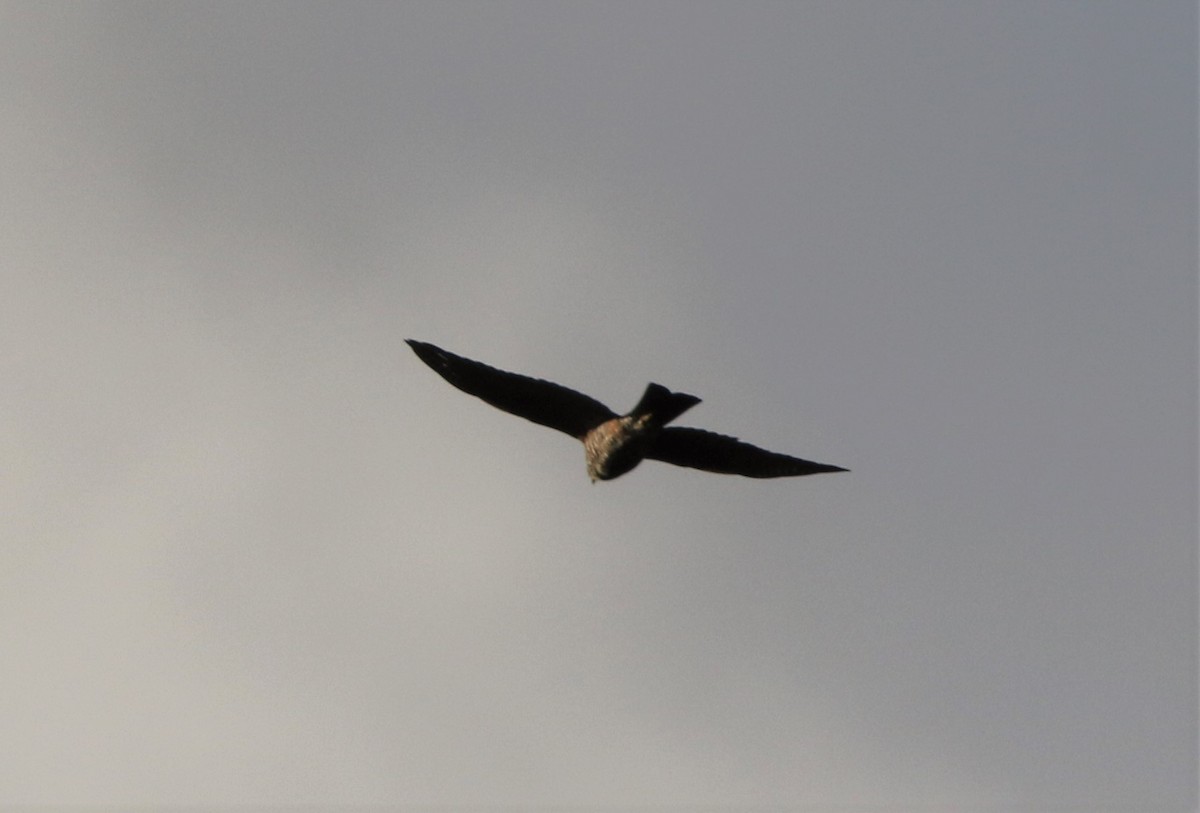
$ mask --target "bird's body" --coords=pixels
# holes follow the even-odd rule
[[[695,396],[671,392],[658,384],[650,384],[636,407],[627,415],[611,418],[590,429],[583,438],[588,473],[593,481],[613,479],[631,470],[652,452],[665,425],[699,402]]]
[[[611,419],[592,429],[583,439],[588,473],[592,481],[613,479],[633,469],[644,459],[657,432],[646,417],[638,417],[630,415]]]
[[[454,354],[422,341],[406,340],[423,362],[456,387],[505,411],[571,435],[584,444],[588,473],[593,481],[614,479],[636,467],[645,458],[703,470],[759,478],[783,477],[842,471],[846,469],[767,451],[730,437],[698,429],[666,426],[702,399],[651,383],[634,409],[621,416],[592,398],[556,384],[505,371]]]

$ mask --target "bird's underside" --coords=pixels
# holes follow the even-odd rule
[[[666,425],[701,400],[693,395],[672,392],[659,384],[650,384],[638,404],[627,414],[619,415],[591,397],[554,383],[504,371],[454,354],[422,341],[406,340],[418,357],[453,386],[502,410],[575,437],[584,444],[589,476],[594,480],[614,479],[635,467],[644,458],[707,471],[758,478],[786,477],[845,471],[840,467],[810,461],[762,449],[729,436],[698,429]]]

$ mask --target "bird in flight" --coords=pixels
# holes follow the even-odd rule
[[[429,343],[408,339],[407,343],[419,358],[453,386],[504,411],[568,434],[584,443],[587,471],[592,481],[613,479],[635,468],[644,458],[712,472],[759,478],[775,478],[847,471],[843,468],[771,452],[730,437],[700,429],[666,426],[702,399],[689,394],[673,392],[658,384],[650,383],[635,408],[621,416],[593,398],[557,384],[498,369],[448,352]]]

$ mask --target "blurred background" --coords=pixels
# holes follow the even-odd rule
[[[1021,809],[1194,809],[1196,798],[1197,521],[1196,6],[1192,3],[810,2],[800,3],[0,4],[0,254],[3,258],[0,595],[0,802],[12,804],[734,805]],[[852,470],[850,474],[760,482],[647,463],[618,481],[591,486],[577,442],[499,412],[450,388],[402,344],[406,337],[579,389],[623,412],[652,380],[705,399],[681,421]]]

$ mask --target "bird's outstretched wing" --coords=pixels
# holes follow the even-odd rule
[[[414,340],[406,340],[418,357],[453,386],[504,411],[582,439],[590,429],[616,416],[609,408],[588,396],[554,383],[500,370],[454,354],[427,343]]]
[[[821,473],[848,471],[840,467],[813,462],[765,450],[732,437],[694,428],[669,427],[662,430],[647,454],[646,458],[722,474],[735,474],[756,478],[771,478],[807,475]]]

